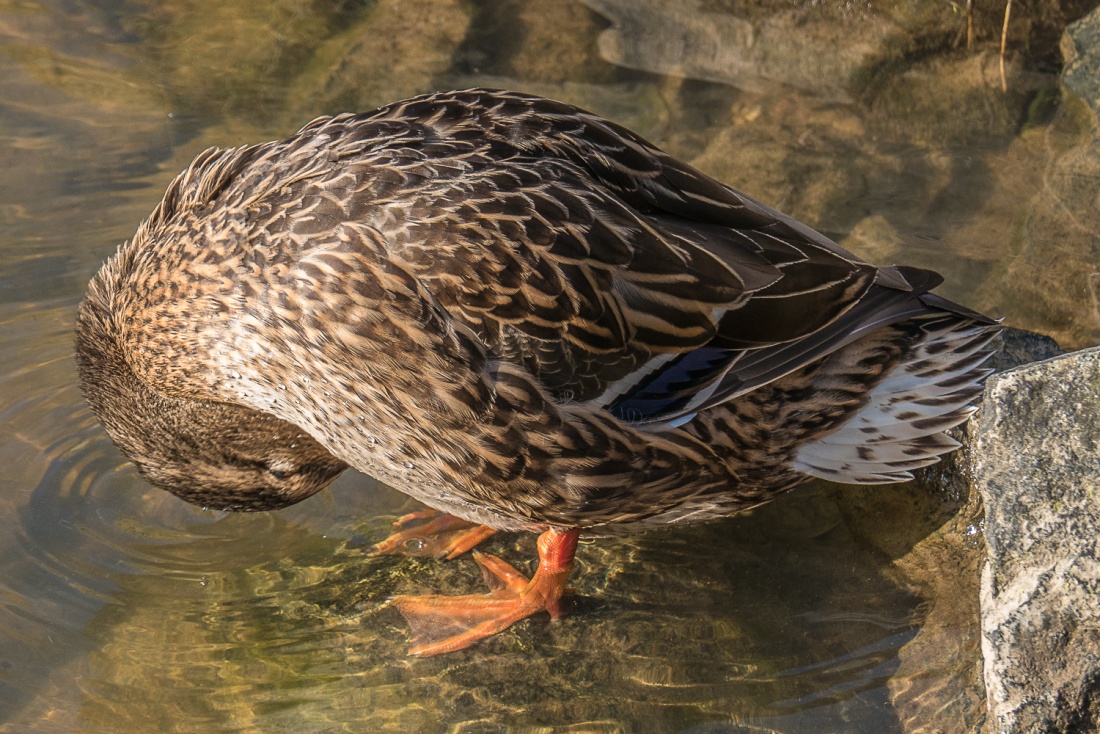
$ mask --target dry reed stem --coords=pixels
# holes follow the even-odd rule
[[[967,27],[966,44],[967,50],[971,50],[973,43],[973,0],[967,0],[966,11]]]
[[[1002,92],[1007,94],[1007,85],[1005,67],[1005,56],[1007,40],[1007,35],[1012,4],[1012,0],[1006,0],[1004,19],[1002,30],[1000,53],[1000,73]]]

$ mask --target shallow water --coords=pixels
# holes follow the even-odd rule
[[[428,660],[407,659],[405,625],[383,602],[394,593],[471,591],[482,583],[472,562],[367,557],[362,548],[386,536],[390,519],[412,508],[403,497],[354,472],[302,505],[262,516],[203,512],[149,487],[119,455],[80,400],[70,351],[73,316],[87,280],[157,201],[167,182],[202,147],[260,141],[290,132],[317,114],[369,107],[418,92],[478,84],[522,89],[570,100],[621,121],[710,173],[817,226],[869,258],[934,267],[947,277],[942,293],[1077,347],[1097,342],[1096,149],[1083,104],[1060,96],[1047,53],[1010,64],[1012,88],[1003,94],[987,47],[895,58],[857,84],[814,77],[800,66],[756,59],[757,78],[722,57],[695,58],[670,44],[639,43],[651,30],[697,34],[700,13],[762,12],[763,3],[638,3],[624,16],[624,3],[408,1],[325,4],[177,1],[169,2],[0,2],[0,467],[0,731],[82,732],[131,731],[499,731],[884,732],[917,730],[954,696],[976,657],[970,606],[972,553],[926,575],[962,580],[939,591],[932,612],[912,571],[922,539],[969,523],[945,499],[915,485],[875,489],[806,488],[750,515],[702,526],[583,544],[578,557],[576,613],[555,624],[536,617],[471,650]],[[871,3],[838,3],[825,20],[859,29],[914,21],[935,29],[957,21],[937,16],[897,19]],[[520,565],[533,558],[533,537],[507,536],[488,547]],[[812,27],[817,3],[782,2]],[[978,725],[980,706],[953,718],[959,732]],[[697,15],[659,14],[672,7],[692,7]],[[955,657],[927,653],[930,647],[959,649]]]

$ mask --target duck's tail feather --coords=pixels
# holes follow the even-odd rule
[[[914,320],[922,330],[909,355],[898,363],[866,396],[860,409],[836,429],[802,445],[795,454],[794,467],[805,474],[837,482],[871,484],[911,480],[913,470],[936,462],[940,456],[960,446],[944,432],[964,422],[975,411],[985,377],[993,371],[984,364],[996,350],[994,339],[1000,331],[996,323],[937,296],[923,295],[922,299],[935,299],[929,306],[946,309]]]

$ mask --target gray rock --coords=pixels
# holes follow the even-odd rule
[[[1068,26],[1061,40],[1061,49],[1065,62],[1062,80],[1067,89],[1080,98],[1096,112],[1100,114],[1100,8]]]
[[[974,480],[982,494],[986,509],[985,532],[988,556],[981,583],[982,654],[992,729],[998,732],[1100,732],[1100,348],[1093,348],[1022,367],[990,378],[979,422],[975,429]]]

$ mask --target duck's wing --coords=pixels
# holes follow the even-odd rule
[[[850,327],[839,320],[874,292],[859,321],[904,312],[920,287],[898,269],[880,270],[863,262],[804,225],[717,182],[620,127],[568,105],[518,94],[474,90],[416,98],[367,116],[334,118],[321,124],[332,140],[357,141],[351,166],[367,206],[359,216],[382,234],[394,258],[420,279],[445,308],[483,339],[493,354],[522,363],[552,391],[633,420],[667,422],[690,414],[719,394],[731,395],[815,360],[843,342]]]

